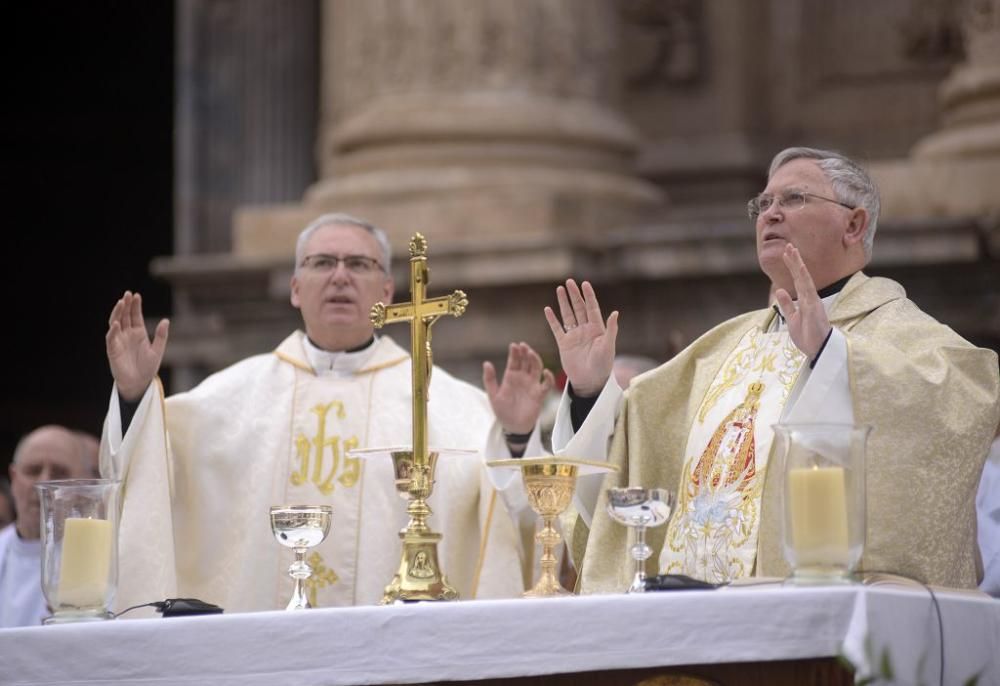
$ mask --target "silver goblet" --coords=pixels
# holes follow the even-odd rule
[[[291,548],[295,551],[295,561],[289,566],[288,573],[294,580],[293,596],[285,609],[290,610],[308,609],[312,607],[305,592],[304,583],[312,574],[312,569],[305,559],[307,549],[319,545],[327,536],[330,530],[332,515],[332,507],[327,505],[301,505],[291,506],[271,506],[270,513],[271,527],[275,537],[281,545]]]
[[[646,528],[662,525],[669,519],[672,509],[672,495],[664,488],[620,487],[607,489],[607,511],[614,520],[635,530],[635,542],[630,551],[634,560],[635,572],[632,582],[627,592],[645,592],[645,561],[652,555],[652,550],[645,540]]]

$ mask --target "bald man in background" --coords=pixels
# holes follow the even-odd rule
[[[41,518],[39,497],[34,485],[39,482],[60,479],[87,478],[92,475],[91,461],[87,456],[86,445],[80,434],[60,426],[48,425],[37,429],[24,436],[17,445],[9,472],[16,513],[15,523],[0,530],[0,628],[18,626],[37,625],[49,614],[41,586]]]

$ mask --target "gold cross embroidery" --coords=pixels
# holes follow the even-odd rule
[[[309,602],[312,607],[319,607],[317,600],[318,589],[329,586],[331,586],[336,583],[339,579],[338,575],[330,568],[326,567],[321,556],[318,552],[314,552],[307,558],[307,562],[313,570],[311,576],[303,583],[306,586]]]

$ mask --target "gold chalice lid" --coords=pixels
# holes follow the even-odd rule
[[[412,454],[412,446],[407,446],[381,447],[357,449],[352,449],[347,452],[349,456],[358,458],[387,457],[396,454]],[[428,446],[428,454],[436,454],[440,456],[464,456],[475,455],[478,451],[474,449],[454,448],[439,448],[432,446]]]
[[[493,468],[511,468],[522,469],[528,467],[538,467],[552,465],[572,466],[577,468],[577,474],[582,475],[606,472],[616,472],[620,469],[615,465],[604,462],[581,459],[558,455],[548,455],[539,457],[521,458],[487,461],[487,466]]]

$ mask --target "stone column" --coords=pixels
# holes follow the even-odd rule
[[[964,0],[961,14],[966,60],[956,67],[940,88],[939,96],[942,112],[942,128],[916,143],[907,160],[881,163],[872,167],[882,193],[884,215],[890,219],[941,218],[983,218],[1000,215],[1000,195],[997,191],[996,180],[1000,174],[1000,0]],[[996,228],[992,227],[993,241],[996,248]]]
[[[957,67],[941,86],[940,97],[944,129],[918,142],[913,151],[913,156],[920,159],[935,160],[988,156],[1000,157],[1000,0],[966,0],[962,17],[962,31],[967,59]]]
[[[294,201],[316,178],[313,144],[317,122],[317,91],[319,56],[319,0],[280,2],[273,0],[179,0],[176,5],[175,222],[174,257],[157,259],[152,266],[153,273],[173,283],[173,323],[166,361],[172,369],[172,390],[188,389],[206,374],[242,356],[256,341],[242,345],[232,333],[232,318],[221,314],[232,294],[250,291],[242,271],[235,277],[232,268],[217,256],[231,249],[233,210],[244,204]],[[258,326],[266,329],[267,315],[256,310]],[[288,327],[286,323],[265,341],[268,345]]]
[[[312,153],[316,124],[319,51],[319,0],[276,2],[272,0],[179,0],[176,7],[176,79],[175,252],[179,255],[226,252],[231,246],[233,209],[244,204],[294,201],[316,180],[315,163]]]
[[[934,265],[908,278],[907,291],[930,312],[947,314],[947,322],[966,337],[986,345],[1000,341],[1000,309],[997,305],[998,273],[996,265],[1000,255],[1000,194],[996,191],[1000,174],[1000,0],[962,0],[961,25],[966,57],[942,83],[939,94],[943,126],[915,144],[908,158],[871,165],[881,192],[884,224],[876,236],[874,258],[879,267]]]
[[[613,0],[521,0],[512,3],[487,0],[328,0],[323,4],[322,115],[317,153],[321,176],[297,206],[254,208],[239,213],[234,230],[234,253],[245,256],[290,255],[295,235],[309,218],[326,211],[346,211],[363,216],[386,228],[398,248],[404,246],[412,232],[422,231],[432,244],[537,239],[569,242],[619,224],[636,221],[662,204],[661,192],[632,173],[638,137],[619,112],[618,15]]]

